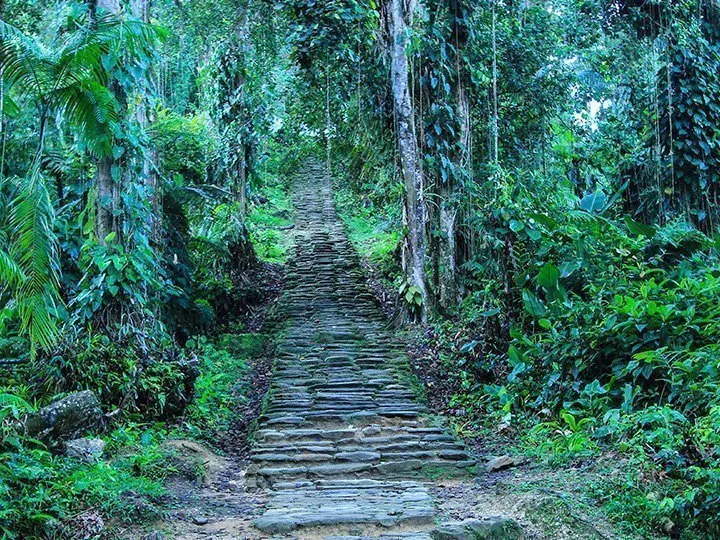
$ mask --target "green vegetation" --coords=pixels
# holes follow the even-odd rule
[[[227,334],[220,337],[216,345],[201,338],[196,346],[200,363],[200,374],[195,383],[195,398],[186,413],[182,428],[194,437],[212,442],[229,430],[240,409],[247,404],[251,390],[249,377],[250,367],[249,360],[260,355],[267,340],[267,336],[256,334]]]
[[[287,231],[293,227],[292,214],[292,204],[285,185],[265,186],[260,192],[260,196],[268,202],[254,206],[248,214],[248,225],[249,233],[256,251],[258,258],[262,261],[275,264],[283,264],[287,262],[288,250],[292,242]]]
[[[61,537],[71,534],[74,519],[86,511],[91,519],[99,519],[100,528],[96,534],[102,530],[103,519],[114,519],[124,523],[132,520],[157,518],[161,513],[160,498],[164,493],[161,480],[172,472],[157,439],[160,433],[146,426],[128,425],[103,437],[107,444],[107,459],[94,464],[85,463],[75,458],[54,455],[43,447],[30,441],[5,448],[0,454],[0,528],[6,538],[21,538],[56,535]]]
[[[104,455],[95,463],[86,463],[76,458],[58,455],[36,440],[17,438],[10,422],[34,408],[19,397],[8,394],[0,394],[0,418],[4,427],[3,449],[0,454],[0,528],[7,538],[54,534],[61,537],[71,534],[76,520],[83,516],[98,523],[98,532],[111,533],[112,526],[156,520],[167,511],[163,479],[175,475],[201,477],[203,470],[181,470],[187,463],[175,459],[175,450],[165,442],[170,439],[196,438],[215,445],[227,433],[238,413],[249,401],[250,385],[250,360],[263,352],[267,337],[259,334],[226,334],[211,343],[203,337],[188,346],[188,353],[197,355],[199,372],[195,385],[195,398],[186,410],[181,423],[156,422],[151,424],[128,422],[101,436],[106,445]],[[153,382],[148,375],[145,382]]]
[[[381,278],[385,280],[388,285],[400,286],[391,282],[399,275],[400,270],[397,259],[401,237],[401,233],[394,225],[397,221],[397,216],[392,216],[393,208],[387,206],[378,208],[369,200],[359,206],[356,202],[354,193],[344,189],[337,189],[336,194],[336,200],[341,217],[346,225],[348,237],[360,256],[370,264],[373,269],[378,271]]]
[[[289,257],[292,235],[291,175],[309,158],[326,164],[335,177],[337,205],[352,242],[397,302],[393,323],[419,326],[417,369],[431,402],[456,414],[462,435],[486,437],[553,470],[578,465],[608,473],[604,482],[583,482],[583,501],[597,506],[632,537],[717,538],[720,534],[720,261],[718,250],[720,143],[720,12],[716,2],[653,0],[561,0],[546,2],[291,0],[78,1],[0,0],[0,529],[7,538],[62,535],[80,514],[108,522],[159,512],[162,482],[174,466],[162,443],[170,434],[212,440],[232,427],[235,412],[253,393],[250,361],[266,338],[249,322],[280,286],[270,278]],[[103,460],[91,465],[63,455],[63,440],[35,440],[23,429],[28,415],[62,397],[88,389],[96,395],[108,423]]]

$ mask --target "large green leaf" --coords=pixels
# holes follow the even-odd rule
[[[656,230],[654,227],[638,222],[634,220],[628,216],[625,216],[624,219],[626,225],[631,234],[639,236],[645,236],[651,238],[656,234]]]
[[[600,213],[605,207],[607,202],[607,198],[605,194],[599,191],[591,194],[586,195],[580,202],[580,208],[585,211],[591,213]]]
[[[537,318],[542,317],[547,313],[547,309],[542,301],[533,293],[525,288],[522,293],[523,302],[526,310],[533,316]]]
[[[537,279],[539,285],[549,290],[558,288],[560,273],[558,269],[551,263],[546,263],[541,269],[538,274]]]

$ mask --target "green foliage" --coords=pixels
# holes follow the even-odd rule
[[[169,110],[159,112],[158,117],[151,127],[151,139],[163,156],[164,173],[170,178],[180,175],[184,183],[202,184],[206,181],[208,174],[208,169],[217,151],[217,136],[214,132],[210,119],[207,114],[200,114],[193,116],[181,116]]]
[[[532,427],[523,441],[526,446],[528,454],[549,461],[552,465],[594,456],[598,448],[597,443],[592,438],[589,429],[593,422],[593,418],[585,418],[578,420],[570,412],[562,411],[560,421],[552,421],[539,423]]]
[[[100,516],[128,523],[142,519],[155,519],[161,514],[158,504],[165,492],[160,482],[168,472],[165,455],[159,451],[158,443],[138,434],[130,427],[111,433],[106,439],[110,460],[89,464],[76,459],[53,455],[43,447],[30,441],[8,445],[9,439],[4,439],[0,451],[0,529],[7,538],[21,538],[65,535],[78,526],[74,521],[75,517],[84,512],[94,512]],[[1,410],[9,405],[2,405]]]
[[[0,180],[0,197],[8,199],[0,203],[0,224],[7,227],[9,234],[6,245],[0,244],[0,254],[5,247],[9,252],[0,255],[0,273],[5,279],[10,288],[10,295],[14,301],[10,304],[10,313],[0,314],[0,318],[9,318],[16,313],[21,322],[20,331],[29,337],[32,355],[36,354],[37,346],[48,348],[55,344],[59,334],[56,318],[59,302],[59,270],[57,258],[57,241],[53,230],[54,212],[44,180],[35,168],[30,177],[22,179]]]
[[[401,232],[397,227],[399,219],[394,209],[379,202],[367,200],[365,204],[358,204],[354,201],[356,194],[348,190],[340,189],[336,193],[336,200],[339,208],[340,216],[344,221],[349,239],[362,258],[369,262],[383,280],[398,287],[401,285],[395,282],[400,274],[399,257],[399,246],[401,239]]]
[[[248,215],[248,229],[259,260],[275,264],[282,264],[286,262],[290,245],[290,238],[287,231],[293,227],[292,218],[292,204],[286,190],[280,185],[268,185],[261,190],[255,200],[259,203],[253,203]],[[268,202],[259,202],[264,200]]]
[[[184,428],[197,437],[216,443],[218,434],[227,431],[237,419],[237,413],[240,407],[247,403],[251,391],[249,378],[250,360],[261,352],[266,336],[255,334],[246,334],[232,335],[228,334],[221,337],[215,345],[201,338],[195,346],[200,365],[200,375],[195,385],[196,396],[185,417]]]
[[[671,208],[684,212],[696,222],[705,232],[711,230],[715,212],[714,205],[707,202],[717,191],[720,180],[720,144],[718,137],[718,126],[720,122],[720,102],[717,97],[720,89],[715,75],[720,66],[720,33],[712,24],[685,12],[691,6],[678,6],[674,8],[678,13],[667,30],[667,63],[659,69],[657,75],[662,92],[659,98],[661,109],[658,121],[660,143],[664,150],[669,170],[663,177],[663,193]],[[717,6],[707,8],[707,17],[714,18],[717,14]]]

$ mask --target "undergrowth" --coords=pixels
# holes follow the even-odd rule
[[[348,237],[360,256],[369,263],[371,268],[376,271],[385,284],[397,288],[400,273],[399,258],[399,247],[402,236],[398,225],[399,219],[394,208],[367,200],[358,205],[357,199],[358,195],[346,187],[338,186],[334,193],[339,214],[345,225]]]
[[[247,225],[258,257],[261,261],[276,264],[284,264],[287,260],[288,252],[291,242],[288,231],[293,225],[292,217],[293,213],[292,203],[286,187],[280,184],[274,184],[263,187],[255,199],[247,218]]]
[[[449,408],[459,415],[458,422],[487,436],[488,431],[502,432],[508,446],[551,468],[604,463],[607,477],[584,487],[594,500],[621,529],[638,537],[667,534],[686,539],[716,538],[720,532],[716,511],[720,498],[720,404],[717,393],[720,377],[716,351],[720,336],[718,324],[718,264],[711,240],[677,222],[639,236],[627,233],[609,219],[599,228],[594,221],[560,223],[535,216],[516,228],[518,257],[522,248],[525,272],[516,276],[523,282],[522,296],[505,295],[495,276],[480,271],[490,265],[477,263],[477,293],[467,298],[454,321],[438,321],[424,343],[427,357],[436,359],[448,380]],[[606,245],[617,246],[612,253],[603,249]]]

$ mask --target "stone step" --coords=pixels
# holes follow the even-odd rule
[[[265,535],[297,534],[302,537],[344,539],[427,540],[433,528],[434,504],[424,485],[432,475],[466,474],[474,464],[463,447],[443,426],[430,425],[427,406],[419,400],[410,384],[410,371],[405,347],[387,329],[387,321],[369,291],[357,256],[334,209],[329,180],[319,165],[311,165],[295,185],[296,241],[288,268],[285,293],[274,316],[285,337],[277,347],[269,395],[254,436],[246,478],[248,487],[272,488],[266,510],[254,524]],[[307,181],[307,176],[317,174],[317,181]]]
[[[268,534],[283,534],[311,527],[334,527],[353,525],[374,525],[386,528],[403,525],[431,525],[434,517],[434,506],[431,496],[423,485],[412,482],[387,482],[345,481],[339,482],[318,483],[311,486],[279,490],[273,494],[263,515],[254,522],[255,527]]]
[[[426,481],[435,476],[446,476],[453,477],[467,475],[470,468],[476,464],[473,460],[454,460],[409,458],[394,460],[384,460],[372,462],[335,462],[301,463],[288,461],[282,462],[254,464],[248,468],[248,475],[252,476],[251,487],[273,487],[280,483],[291,481],[341,478],[364,479],[416,479],[420,481]]]

